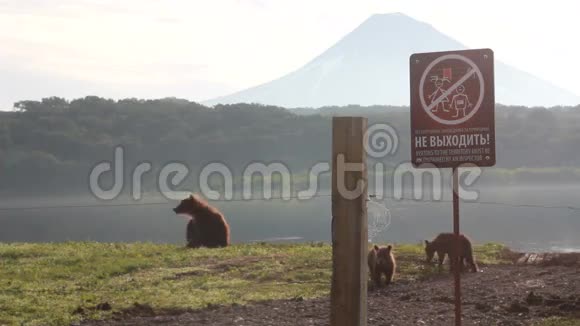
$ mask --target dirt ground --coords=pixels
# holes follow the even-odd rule
[[[580,267],[517,265],[484,266],[478,274],[464,274],[462,280],[464,325],[531,325],[537,321],[550,316],[564,316],[580,318]],[[268,325],[281,326],[311,325],[320,326],[329,324],[329,299],[304,300],[298,298],[293,300],[269,301],[247,305],[219,306],[189,312],[157,315],[148,306],[137,306],[121,315],[116,315],[114,319],[106,321],[87,321],[81,325],[155,325],[264,326]],[[385,288],[377,289],[369,289],[368,304],[368,324],[374,326],[403,325],[453,325],[454,311],[451,275],[445,271],[438,275],[426,280],[413,282],[399,281]]]

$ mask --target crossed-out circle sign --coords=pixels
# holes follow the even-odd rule
[[[480,107],[484,97],[484,80],[481,71],[475,63],[467,57],[457,54],[448,54],[437,58],[426,67],[421,77],[419,88],[421,104],[426,113],[433,119],[438,122],[447,125],[454,125],[459,124],[468,120],[475,115]],[[466,87],[464,84],[468,83],[472,77],[476,77],[479,85],[474,87],[468,88],[469,92],[466,92]],[[444,114],[449,112],[454,109],[457,111],[454,115]],[[432,86],[425,83],[428,78],[431,80],[426,83],[432,82]],[[426,94],[426,87],[432,91]],[[436,70],[443,70],[442,75]],[[460,63],[459,67],[454,61],[454,60]],[[447,83],[452,84],[448,87],[445,87]],[[449,67],[445,67],[446,63],[449,63]],[[444,68],[434,69],[439,66]],[[477,102],[473,102],[475,97]]]
[[[438,167],[457,167],[467,163],[483,166],[495,166],[495,130],[494,109],[495,105],[494,88],[494,70],[493,51],[489,49],[421,53],[413,54],[410,59],[411,159],[415,167],[421,168]]]

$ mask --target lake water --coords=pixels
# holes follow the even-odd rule
[[[186,219],[173,213],[174,201],[160,204],[106,207],[21,209],[5,210],[9,208],[44,206],[118,204],[123,202],[101,202],[87,197],[81,199],[75,198],[39,199],[25,198],[0,200],[0,242],[56,242],[72,240],[86,240],[106,242],[123,242],[146,241],[162,243],[184,243]],[[521,187],[481,188],[479,202],[460,203],[461,229],[477,243],[493,241],[504,243],[516,249],[535,250],[580,251],[580,211],[568,208],[544,208],[524,206],[528,204],[550,206],[579,206],[580,186],[536,186]],[[330,241],[331,206],[329,196],[324,195],[313,199],[287,202],[283,200],[219,202],[213,203],[225,214],[232,229],[232,241],[236,243],[258,241]],[[372,242],[415,243],[434,237],[437,233],[452,230],[452,207],[447,193],[443,202],[385,199],[376,202],[387,207],[391,215],[390,224],[373,237]],[[481,201],[506,203],[508,205],[485,204]],[[370,215],[369,220],[374,220],[375,213]]]

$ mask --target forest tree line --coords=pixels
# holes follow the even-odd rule
[[[250,104],[218,105],[212,108],[190,101],[172,98],[153,100],[128,99],[114,100],[91,96],[70,101],[55,97],[15,103],[15,111],[0,112],[0,192],[7,193],[77,192],[87,188],[88,175],[93,166],[103,161],[112,161],[115,146],[124,146],[125,168],[129,171],[141,162],[150,162],[154,169],[145,184],[153,185],[155,172],[168,162],[181,162],[186,164],[194,176],[207,163],[222,162],[240,176],[245,166],[253,162],[282,162],[294,173],[302,173],[318,162],[329,162],[331,147],[331,116],[336,115],[362,115],[369,118],[369,124],[388,123],[398,131],[399,149],[397,153],[385,158],[385,162],[392,166],[410,159],[409,147],[409,109],[404,107],[379,106],[367,107],[354,106],[290,110],[278,107]],[[577,171],[580,166],[580,107],[531,108],[496,105],[497,167],[507,169],[551,168],[556,171]]]

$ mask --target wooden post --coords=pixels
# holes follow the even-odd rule
[[[332,252],[333,266],[331,296],[331,326],[367,326],[367,281],[368,277],[367,258],[368,241],[367,218],[367,185],[366,154],[364,149],[365,135],[367,127],[367,119],[360,117],[333,117],[333,159],[332,182]]]
[[[454,270],[454,286],[455,308],[455,326],[462,326],[461,311],[461,279],[462,261],[460,260],[461,248],[460,234],[459,213],[459,189],[458,184],[459,174],[458,167],[454,167],[452,170],[453,174],[453,224],[455,239],[455,257],[452,261],[452,265]]]

